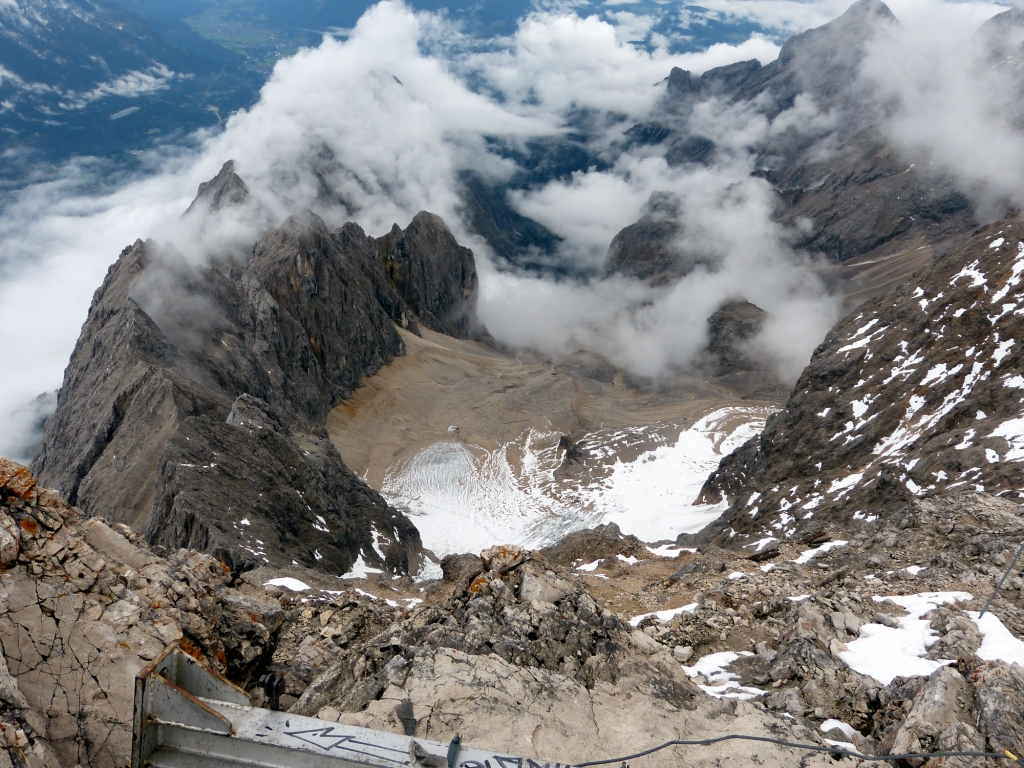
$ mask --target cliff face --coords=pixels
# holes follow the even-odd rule
[[[418,567],[421,545],[416,528],[348,470],[323,427],[326,414],[373,373],[405,351],[395,324],[416,330],[420,311],[427,325],[459,333],[475,326],[476,273],[471,251],[458,246],[440,218],[420,213],[405,234],[397,227],[385,241],[376,241],[352,223],[332,232],[314,213],[296,214],[256,243],[249,263],[192,266],[179,255],[140,241],[125,249],[96,294],[34,464],[38,476],[89,514],[100,514],[143,530],[150,543],[212,552],[234,568],[295,562],[341,574],[358,560],[401,573]]]
[[[432,330],[462,339],[478,337],[485,332],[476,318],[477,277],[471,251],[459,245],[440,217],[421,211],[404,231],[395,225],[390,233],[376,240],[378,255],[394,288],[423,325]]]

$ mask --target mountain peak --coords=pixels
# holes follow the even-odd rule
[[[186,216],[194,210],[201,206],[212,212],[243,203],[249,197],[249,190],[246,184],[235,171],[235,160],[227,160],[214,178],[200,184],[196,196],[185,213]]]
[[[880,0],[856,0],[844,13],[840,18],[845,18],[867,20],[883,19],[890,21],[896,21],[897,19],[888,6]]]

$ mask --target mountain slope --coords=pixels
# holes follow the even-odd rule
[[[350,396],[362,379],[405,352],[395,324],[416,330],[417,317],[398,291],[409,292],[429,324],[448,325],[454,334],[475,325],[476,276],[471,251],[460,247],[439,218],[420,213],[405,232],[397,228],[383,241],[372,240],[353,223],[331,233],[314,213],[297,214],[259,240],[245,268],[226,263],[192,267],[180,256],[140,241],[124,251],[97,292],[36,458],[35,471],[88,513],[105,515],[143,529],[151,543],[210,551],[237,569],[293,561],[343,574],[358,560],[401,572],[417,569],[420,546],[417,530],[347,469],[323,427],[329,409]],[[397,285],[386,274],[395,262],[405,266]],[[445,279],[434,283],[439,268]]]
[[[725,459],[703,488],[701,498],[708,503],[727,497],[733,506],[701,536],[724,542],[739,533],[734,542],[794,536],[810,521],[831,523],[842,529],[854,529],[865,519],[893,513],[909,499],[965,488],[1024,499],[1024,350],[1019,341],[1024,333],[1024,226],[1014,218],[977,230],[966,244],[948,253],[887,296],[870,301],[838,324],[815,352],[784,408],[770,418],[762,434]]]
[[[890,31],[899,23],[881,0],[858,0],[842,16],[823,26],[791,37],[783,46],[778,59],[763,66],[755,59],[709,70],[699,77],[676,67],[670,73],[660,111],[631,130],[659,148],[670,165],[710,164],[719,150],[713,138],[700,133],[698,115],[709,103],[726,104],[773,120],[787,110],[793,110],[799,127],[778,130],[753,148],[757,166],[755,175],[768,181],[777,193],[776,219],[794,231],[794,247],[817,252],[843,267],[823,271],[856,303],[885,292],[917,268],[934,249],[957,241],[976,224],[968,196],[949,178],[901,154],[884,132],[883,122],[893,109],[859,75],[868,45],[889,46],[897,44]],[[616,271],[657,279],[670,278],[695,266],[662,257],[654,273],[644,255],[638,252],[631,262],[617,256]],[[828,128],[814,128],[813,120],[822,120]]]

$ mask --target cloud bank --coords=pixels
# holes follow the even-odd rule
[[[875,42],[860,75],[879,96],[892,104],[888,118],[882,122],[886,133],[908,161],[953,177],[958,187],[969,196],[980,221],[998,219],[1024,200],[1024,110],[1019,106],[1024,87],[1021,64],[1024,59],[1024,18],[1015,10],[1009,17],[1000,17],[981,27],[942,23],[921,13],[922,24],[902,24],[891,30],[891,39]]]
[[[693,115],[691,127],[715,136],[719,149],[713,165],[671,167],[648,148],[621,150],[622,132],[655,111],[673,65],[696,72],[750,58],[773,60],[779,47],[761,34],[736,45],[715,45],[700,53],[672,54],[665,48],[646,49],[629,44],[644,22],[622,10],[618,25],[570,11],[537,12],[523,20],[515,34],[482,47],[468,42],[443,16],[417,12],[391,0],[370,8],[344,40],[327,37],[321,45],[279,62],[254,107],[231,117],[220,132],[199,134],[186,146],[164,148],[146,158],[152,171],[144,178],[111,184],[93,162],[69,164],[64,178],[28,188],[7,202],[0,216],[0,288],[0,353],[9,363],[0,369],[0,428],[0,453],[18,451],[26,442],[7,415],[58,386],[92,296],[118,252],[141,236],[169,242],[196,263],[213,253],[247,254],[258,235],[299,208],[312,207],[332,226],[354,219],[370,234],[380,234],[425,209],[441,215],[461,241],[475,248],[481,279],[480,316],[499,340],[555,356],[589,348],[642,375],[657,376],[686,365],[705,343],[705,320],[724,300],[745,297],[770,313],[758,349],[785,377],[794,377],[837,316],[837,305],[806,267],[807,256],[789,248],[792,236],[770,218],[774,203],[768,183],[752,177],[755,146],[782,132],[827,130],[827,118],[804,101],[771,121],[748,107],[709,102]],[[496,183],[520,171],[513,160],[492,150],[495,136],[508,146],[568,132],[567,115],[581,109],[604,116],[607,129],[591,147],[607,163],[513,194],[509,202],[563,238],[559,257],[598,269],[614,234],[638,218],[653,193],[679,200],[682,237],[676,247],[703,254],[706,265],[670,287],[654,288],[630,279],[559,281],[497,269],[486,243],[470,232],[464,220],[458,175],[467,168]],[[197,217],[180,220],[199,183],[212,177],[231,158],[252,192],[248,204],[213,222]],[[160,86],[171,74],[159,72],[122,84],[127,90]],[[18,423],[35,423],[44,401]]]

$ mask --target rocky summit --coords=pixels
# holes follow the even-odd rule
[[[244,266],[226,258],[198,266],[153,242],[138,242],[123,251],[96,293],[33,467],[37,474],[85,512],[134,526],[153,544],[211,552],[235,571],[257,565],[294,563],[345,574],[357,562],[401,573],[418,571],[422,546],[415,526],[348,470],[323,427],[329,410],[352,394],[363,379],[405,352],[397,326],[416,333],[421,325],[464,339],[485,334],[475,315],[477,279],[471,250],[459,246],[440,218],[421,212],[404,231],[399,226],[377,241],[352,223],[331,232],[317,215],[304,211],[261,237]],[[195,206],[216,210],[244,198],[245,187],[228,163],[215,180],[203,185]]]

